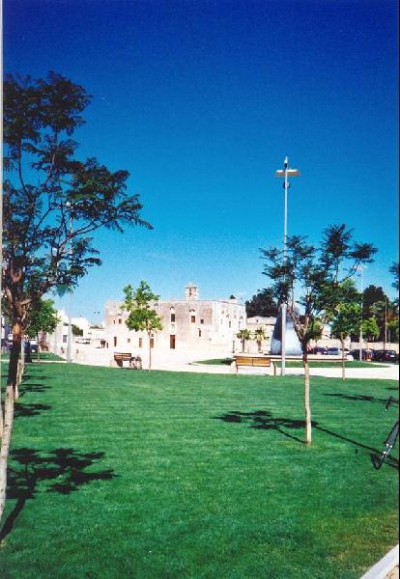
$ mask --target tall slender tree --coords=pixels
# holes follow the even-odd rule
[[[101,227],[122,231],[124,225],[139,225],[152,228],[140,215],[142,208],[138,195],[127,193],[128,172],[124,170],[111,171],[94,158],[79,160],[76,153],[78,145],[72,138],[74,131],[84,123],[82,114],[91,98],[81,86],[52,71],[47,78],[32,79],[10,75],[5,78],[3,91],[4,159],[3,210],[3,248],[2,273],[3,307],[11,322],[13,339],[5,397],[1,410],[0,490],[0,518],[5,504],[6,472],[14,415],[14,403],[17,392],[17,371],[22,339],[29,324],[30,313],[36,302],[53,290],[62,293],[77,285],[79,279],[87,273],[90,267],[101,263],[91,235]]]
[[[317,332],[341,301],[343,283],[354,275],[359,265],[371,262],[376,249],[369,243],[360,244],[354,241],[352,232],[343,224],[329,227],[324,231],[320,248],[308,244],[305,237],[295,236],[288,238],[286,259],[284,261],[282,249],[274,247],[261,250],[262,256],[266,261],[264,272],[274,284],[274,295],[280,304],[286,303],[301,345],[304,371],[304,397],[306,444],[312,444],[310,394],[310,376],[308,358],[308,347],[310,340],[315,338]],[[296,301],[293,296],[295,288],[300,294]]]
[[[161,319],[154,308],[154,304],[159,300],[159,296],[153,293],[148,283],[142,280],[139,286],[135,291],[131,285],[127,285],[124,289],[125,299],[123,307],[129,314],[126,323],[128,329],[139,332],[145,332],[147,336],[148,346],[148,369],[151,370],[152,362],[151,351],[152,353],[151,340],[155,332],[163,328]]]
[[[345,351],[345,340],[353,334],[359,332],[361,321],[362,308],[360,302],[360,294],[358,293],[352,280],[349,280],[342,285],[340,300],[329,317],[331,326],[331,336],[339,340],[341,345],[342,359],[342,379],[345,380],[345,362],[346,358]]]

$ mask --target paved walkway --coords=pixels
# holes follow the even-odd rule
[[[220,365],[202,364],[198,361],[215,358],[224,358],[224,356],[211,353],[196,354],[196,357],[175,351],[165,353],[153,353],[152,369],[186,372],[198,372],[212,374],[228,374],[235,373],[235,369],[228,365]],[[394,364],[377,364],[371,363],[369,367],[353,368],[346,368],[346,378],[383,379],[399,380],[399,366]],[[102,366],[110,366],[110,360],[113,354],[107,349],[95,348],[89,345],[75,345],[73,352],[74,363]],[[310,375],[315,376],[321,376],[337,378],[341,378],[341,365],[337,363],[337,367],[328,368],[324,367],[318,368],[314,367],[310,368]],[[239,374],[264,374],[266,370],[258,368],[240,368]],[[303,369],[286,367],[286,375],[303,375]],[[226,357],[232,356],[227,352]],[[277,369],[278,376],[281,369]],[[143,367],[146,367],[145,358]]]

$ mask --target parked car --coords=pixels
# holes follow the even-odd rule
[[[373,354],[373,360],[375,361],[396,362],[398,361],[398,355],[395,350],[375,350]]]
[[[329,347],[331,348],[327,348],[326,354],[328,355],[337,356],[341,356],[341,349],[337,347]]]
[[[327,348],[325,347],[315,347],[311,349],[310,354],[319,355],[326,355],[327,351]]]
[[[338,347],[331,347],[326,349],[326,355],[338,356],[342,357],[342,349]],[[349,358],[351,355],[350,351],[346,348],[344,350],[344,356],[345,358]]]
[[[373,352],[371,350],[363,349],[362,348],[361,358],[362,360],[371,361],[373,356]],[[360,349],[355,349],[349,353],[353,356],[354,360],[359,360],[360,358]]]
[[[25,353],[28,353],[30,350],[30,353],[37,353],[38,351],[38,345],[37,341],[32,339],[33,340],[25,340]]]
[[[90,344],[91,341],[90,338],[78,337],[75,340],[76,343],[83,344]]]

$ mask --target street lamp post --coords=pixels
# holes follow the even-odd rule
[[[363,284],[364,286],[363,279],[364,267],[366,267],[362,265],[357,266],[357,271],[359,271],[360,283],[361,306],[361,319],[359,337],[359,361],[362,361],[363,357],[363,307],[364,303],[363,294],[364,289]]]
[[[72,302],[72,289],[69,298],[68,326],[67,345],[67,362],[70,363],[72,362],[72,320],[71,316]],[[69,212],[70,224],[70,258],[72,261],[73,253],[72,235],[73,233],[73,220],[71,212],[72,208],[71,202],[67,201],[66,206]]]
[[[283,189],[284,187],[284,225],[283,248],[283,266],[285,266],[287,261],[287,226],[288,198],[289,177],[296,176],[300,174],[298,170],[289,168],[289,163],[287,155],[284,161],[284,169],[276,171],[276,177],[284,177]],[[282,323],[281,330],[281,375],[284,376],[286,367],[286,331],[287,309],[287,303],[286,300],[281,304],[281,319]]]

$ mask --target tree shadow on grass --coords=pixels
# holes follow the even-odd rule
[[[42,383],[22,383],[20,387],[20,391],[19,396],[21,398],[27,394],[32,393],[41,393],[45,392],[50,389],[50,386],[47,386]]]
[[[348,400],[355,401],[378,402],[376,403],[387,404],[390,400],[390,404],[398,404],[398,400],[391,396],[389,399],[385,398],[379,398],[374,396],[370,396],[357,394],[330,393],[329,393],[326,393],[325,396],[332,397],[336,397]]]
[[[239,423],[246,422],[250,423],[250,428],[266,430],[275,430],[277,431],[286,437],[301,443],[304,444],[304,440],[286,431],[295,429],[304,428],[304,420],[294,420],[286,418],[274,417],[271,412],[262,410],[247,412],[231,411],[223,415],[214,418],[229,422]],[[314,421],[313,423],[314,427],[316,424]]]
[[[234,423],[249,423],[251,428],[266,430],[274,430],[288,438],[300,443],[305,444],[304,440],[286,431],[296,429],[304,429],[305,425],[304,420],[294,420],[286,418],[274,417],[271,412],[262,410],[248,412],[232,411],[214,418],[227,422]],[[362,443],[324,427],[316,421],[312,421],[313,428],[330,436],[351,444],[359,448],[369,451],[370,457],[380,455],[382,451]],[[393,468],[398,468],[399,464],[395,458],[388,456],[386,460],[387,465]]]
[[[94,471],[88,469],[104,458],[105,452],[97,452],[83,453],[71,448],[60,448],[46,454],[38,450],[30,448],[19,448],[11,452],[12,463],[9,467],[7,499],[16,500],[16,504],[8,516],[0,532],[0,542],[12,531],[15,521],[29,499],[34,499],[38,491],[54,492],[65,495],[78,491],[81,486],[100,480],[112,480],[115,476],[113,469],[109,469]]]
[[[50,405],[41,404],[37,403],[31,404],[24,404],[16,403],[14,413],[15,418],[30,417],[37,416],[43,412],[51,409]]]

